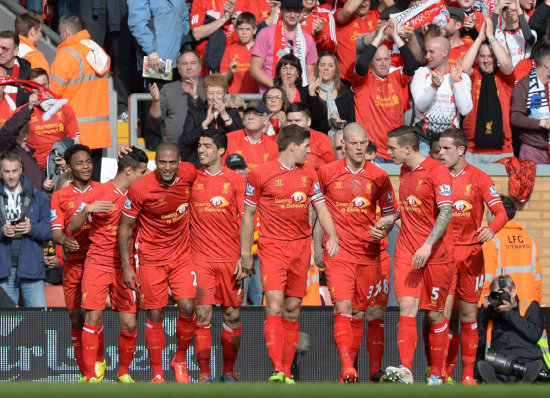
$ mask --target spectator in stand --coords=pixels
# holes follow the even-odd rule
[[[511,56],[514,67],[523,59],[529,58],[532,49],[537,39],[537,34],[531,30],[529,24],[526,19],[524,12],[520,5],[519,0],[498,0],[491,16],[495,31],[494,32],[495,37]]]
[[[548,137],[550,126],[550,111],[548,99],[548,84],[550,77],[550,47],[542,46],[535,55],[535,68],[515,85],[512,96],[511,115],[511,124],[519,129],[520,149],[519,158],[532,161],[538,164],[546,164],[550,162]]]
[[[509,55],[494,36],[491,19],[488,18],[475,41],[463,58],[463,68],[470,77],[472,84],[472,93],[473,110],[463,119],[463,129],[467,135],[468,141],[466,160],[470,163],[493,163],[502,158],[513,156],[512,137],[510,118],[511,97],[514,85],[514,78],[512,61]],[[478,66],[473,67],[476,60]]]
[[[283,55],[293,54],[299,59],[301,67],[301,81],[305,87],[314,76],[314,66],[318,58],[316,45],[312,36],[302,30],[300,23],[302,8],[302,0],[281,0],[281,16],[276,23],[260,31],[257,36],[252,54],[250,72],[252,76],[260,85],[260,89],[262,93],[268,88],[274,86],[275,67]]]
[[[0,66],[6,70],[6,76],[19,79],[26,80],[30,74],[31,66],[29,62],[18,56],[19,46],[20,42],[19,37],[14,31],[2,31],[0,34],[0,47],[2,51],[0,54]],[[4,98],[12,111],[15,111],[16,108],[28,102],[30,94],[22,89],[20,89],[15,86],[5,86],[4,91]]]
[[[117,93],[117,115],[120,120],[127,121],[128,117],[128,98],[131,93],[133,73],[132,50],[133,52],[133,38],[128,25],[128,6],[126,0],[80,0],[80,9],[79,14],[82,18],[86,27],[90,34],[92,40],[100,46],[104,48],[110,48],[112,51],[114,66],[114,88]]]
[[[328,10],[319,6],[317,0],[303,0],[301,5],[303,5],[301,26],[304,31],[312,35],[316,44],[318,52],[325,50],[335,53],[337,48],[336,30],[334,18],[331,12]]]
[[[286,117],[287,125],[296,125],[308,129],[310,133],[310,139],[309,143],[310,153],[307,154],[306,163],[313,167],[316,170],[326,164],[337,160],[332,147],[332,142],[330,137],[322,133],[311,128],[311,118],[309,109],[303,103],[294,103],[289,106],[286,112]]]
[[[233,153],[228,156],[225,161],[226,166],[240,175],[245,179],[249,171],[248,166],[245,161],[242,155],[237,153]]]
[[[355,112],[357,121],[366,128],[369,141],[373,141],[377,147],[377,163],[393,163],[392,158],[388,155],[387,138],[387,133],[403,124],[403,109],[407,100],[405,89],[412,80],[417,63],[413,54],[398,33],[397,26],[394,20],[382,23],[370,45],[359,55],[355,68],[358,76],[365,77],[356,77],[353,84],[355,101]],[[396,43],[405,63],[403,69],[397,69],[390,73],[391,63],[391,49],[384,44],[383,40],[385,36],[389,36]]]
[[[165,84],[160,90],[157,84],[153,83],[149,85],[149,90],[153,100],[149,112],[152,122],[162,124],[161,128],[163,140],[177,143],[182,133],[188,111],[188,99],[196,82],[198,81],[201,68],[201,60],[199,55],[192,49],[185,49],[178,54],[177,65],[180,80]],[[197,85],[197,94],[203,101],[205,98],[204,93],[202,89],[202,85]]]
[[[474,0],[458,0],[458,4],[465,15],[464,23],[460,31],[460,37],[470,36],[472,40],[476,39],[482,27],[485,18],[482,12],[476,10],[473,6],[476,1]]]
[[[530,18],[534,13],[536,4],[536,0],[520,0],[520,6],[524,12],[525,17],[528,22],[530,22]]]
[[[429,144],[430,149],[429,153],[429,157],[435,160],[440,161],[440,155],[439,136],[435,135],[434,135],[430,137]]]
[[[254,36],[256,33],[256,20],[253,13],[248,12],[243,12],[236,18],[236,26],[238,42],[228,45],[226,48],[221,62],[220,71],[227,79],[229,83],[228,93],[257,93],[259,89],[258,83],[254,80],[250,74],[250,62],[252,54],[252,49],[254,45]]]
[[[290,104],[285,92],[282,88],[276,87],[272,87],[265,91],[262,98],[264,103],[266,104],[269,111],[269,117],[270,125],[265,133],[269,136],[276,135],[284,125],[286,121],[286,110]]]
[[[277,63],[275,75],[273,79],[273,86],[282,88],[291,104],[297,102],[301,102],[307,105],[308,93],[308,88],[303,86],[302,77],[302,69],[301,64],[298,58],[291,54],[284,55]]]
[[[140,67],[143,60],[143,55],[147,55],[150,67],[156,70],[160,65],[160,59],[171,59],[174,65],[178,57],[178,53],[184,43],[184,39],[189,32],[189,12],[185,0],[146,0],[142,1],[128,1],[128,22],[129,28],[136,41],[143,53],[137,60]]]
[[[337,59],[331,52],[324,50],[321,53],[315,67],[315,80],[309,84],[308,89],[309,92],[308,101],[310,109],[315,110],[312,114],[312,128],[329,135],[333,136],[338,129],[342,129],[348,122],[355,122],[355,105],[352,91],[347,86],[343,84],[340,78],[340,72]]]
[[[276,159],[279,153],[277,145],[275,140],[265,135],[264,132],[269,122],[268,117],[269,111],[266,105],[261,101],[251,101],[245,111],[243,122],[244,129],[232,132],[227,135],[228,143],[226,153],[222,159],[225,163],[229,154],[239,154],[244,158],[249,170],[269,161]]]
[[[20,42],[19,47],[18,56],[28,61],[33,69],[40,68],[49,73],[49,64],[44,55],[40,51],[36,50],[42,34],[43,19],[39,15],[32,13],[24,13],[16,15],[15,24],[15,32],[18,34]]]
[[[49,191],[53,188],[53,184],[52,180],[46,180],[44,172],[39,168],[35,158],[33,156],[34,150],[27,145],[27,140],[29,128],[28,124],[34,109],[38,103],[38,98],[36,94],[32,94],[27,105],[22,107],[9,118],[2,126],[0,130],[0,151],[8,151],[16,153],[21,160],[26,178],[35,189],[39,190],[43,189]]]
[[[375,31],[379,17],[379,13],[374,10],[370,11],[370,0],[347,0],[342,8],[335,12],[338,47],[336,53],[342,78],[347,86],[351,86],[354,76],[354,68],[356,57],[356,40],[361,34]]]
[[[34,111],[30,117],[28,138],[27,142],[28,146],[34,150],[33,156],[36,160],[39,168],[46,169],[47,159],[54,144],[58,141],[66,137],[72,138],[76,144],[80,144],[80,137],[76,118],[73,110],[68,104],[64,104],[59,111],[52,115],[49,120],[45,121],[43,119],[45,112],[40,106],[34,107]],[[29,79],[48,87],[50,86],[48,75],[44,69],[32,69]]]
[[[78,15],[70,14],[60,18],[59,29],[63,42],[58,46],[58,52],[50,68],[51,90],[60,97],[68,99],[70,105],[73,109],[77,119],[82,144],[88,146],[92,151],[92,160],[94,164],[92,179],[99,181],[101,173],[101,161],[103,149],[111,146],[111,134],[109,120],[109,89],[108,74],[110,67],[110,58],[98,44],[92,41],[89,33],[85,28],[82,20]]]
[[[345,153],[343,137],[343,130],[339,130],[332,138],[332,144],[334,153],[337,159],[338,160],[342,159],[345,157]]]
[[[224,98],[224,103],[226,107],[226,109],[233,108],[237,109],[242,121],[244,118],[244,111],[246,107],[246,104],[242,97],[237,94],[229,94]]]
[[[0,234],[0,286],[14,302],[18,304],[21,293],[24,307],[46,307],[44,288],[45,269],[43,244],[52,238],[49,225],[50,207],[45,196],[31,185],[27,178],[23,174],[23,165],[20,157],[12,152],[3,152],[0,156],[0,196],[3,202],[0,211],[0,222],[2,226]]]
[[[449,40],[451,47],[449,58],[449,62],[452,68],[455,66],[458,58],[462,58],[473,42],[470,37],[465,37],[461,38],[461,30],[465,24],[465,13],[460,8],[452,7],[448,7],[450,18],[446,28],[441,31],[441,35]]]
[[[183,129],[183,133],[179,136],[178,143],[182,161],[192,163],[198,168],[202,167],[198,158],[197,148],[201,133],[205,130],[210,129],[222,130],[226,133],[242,129],[243,125],[237,109],[226,109],[224,101],[224,97],[227,92],[228,84],[226,78],[222,75],[217,73],[209,75],[203,80],[202,85],[206,100],[206,102],[198,96],[198,78],[189,79],[192,81],[192,87],[187,99],[188,110]]]
[[[542,39],[546,34],[549,30],[550,12],[550,0],[546,0],[539,3],[529,19],[529,25],[531,29],[535,31],[538,37]],[[525,14],[528,15],[527,11]]]
[[[6,85],[0,85],[0,128],[4,124],[6,120],[12,116],[14,112],[10,106],[9,100],[4,96]],[[6,77],[7,73],[6,69],[0,66],[0,77]]]
[[[451,127],[459,127],[460,115],[464,116],[472,110],[471,81],[467,74],[462,72],[462,60],[458,59],[455,67],[451,68],[449,61],[449,56],[451,49],[450,41],[443,37],[436,37],[426,43],[426,56],[427,66],[417,69],[410,86],[410,90],[414,101],[415,109],[415,125],[420,133],[420,152],[426,157],[429,151],[428,141],[432,135],[437,134]]]

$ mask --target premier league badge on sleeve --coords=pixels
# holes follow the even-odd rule
[[[446,184],[442,184],[444,185],[440,185],[439,188],[440,194],[443,196],[451,196],[451,186]]]
[[[388,202],[393,203],[393,199],[391,191],[389,191],[387,195],[387,198]]]
[[[500,196],[499,195],[498,191],[494,185],[492,185],[489,189],[491,196],[496,197]]]
[[[247,182],[246,191],[246,195],[249,196],[253,196],[254,194],[255,188],[251,185],[248,183]]]
[[[128,197],[125,201],[124,206],[125,209],[130,210],[131,208],[131,202],[129,198]]]
[[[78,208],[76,212],[77,213],[81,212],[87,204],[85,202],[81,202],[81,203]]]
[[[50,217],[51,221],[55,220],[57,218],[56,209],[51,209],[50,213]]]
[[[314,193],[319,194],[321,193],[320,185],[319,182],[316,182],[314,185]]]

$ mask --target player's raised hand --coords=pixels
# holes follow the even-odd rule
[[[83,211],[87,213],[87,214],[92,213],[106,213],[111,211],[114,207],[113,203],[109,201],[95,201],[90,204],[86,206],[85,207]]]
[[[131,152],[132,152],[132,146],[130,145],[126,145],[120,147],[117,152],[117,159],[122,159],[123,155],[127,154]]]
[[[453,82],[457,82],[461,80],[461,78],[463,67],[462,60],[461,58],[457,58],[456,62],[456,66],[451,68],[451,70],[450,75]]]
[[[478,240],[482,243],[486,242],[494,238],[495,233],[488,227],[481,227],[476,230],[478,236]]]
[[[123,267],[123,280],[125,285],[130,289],[136,292],[139,287],[139,284],[136,273],[132,267]]]
[[[236,280],[238,281],[246,279],[250,274],[249,273],[244,271],[242,267],[242,263],[241,259],[239,259],[236,264],[233,274]]]
[[[326,244],[326,250],[330,257],[335,257],[339,250],[338,238],[337,236],[331,237],[329,235],[329,238]]]
[[[432,245],[427,244],[425,243],[417,250],[412,259],[412,267],[415,269],[419,269],[425,266],[426,263],[431,254],[432,249]]]

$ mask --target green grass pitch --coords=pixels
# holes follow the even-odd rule
[[[550,397],[550,385],[484,385],[475,387],[469,386],[428,386],[419,384],[410,386],[398,385],[374,385],[370,384],[340,385],[329,383],[318,383],[290,385],[274,385],[259,383],[242,383],[233,385],[217,383],[202,385],[181,385],[173,383],[168,383],[161,385],[155,385],[148,383],[138,383],[134,385],[110,384],[91,385],[79,384],[14,382],[0,384],[0,396],[4,398],[19,397],[61,398],[65,397],[78,398],[133,398],[140,397],[155,398],[159,397],[240,398],[260,397],[297,398],[309,397],[322,398],[352,398],[356,397],[365,398],[379,397],[390,398],[425,398],[429,397],[446,398],[494,397],[503,398],[509,397],[518,398]]]

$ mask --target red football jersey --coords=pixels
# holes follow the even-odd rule
[[[91,226],[89,235],[90,245],[85,266],[100,270],[106,272],[114,272],[115,268],[122,269],[121,260],[118,241],[120,221],[124,204],[127,198],[128,191],[122,191],[115,187],[111,180],[94,190],[94,200],[108,201],[113,203],[113,209],[107,213],[94,213],[87,216]]]
[[[339,260],[355,263],[364,263],[361,259],[366,255],[377,255],[381,252],[380,241],[372,238],[368,232],[368,226],[374,226],[377,220],[377,204],[383,213],[393,211],[394,193],[388,174],[383,170],[370,162],[366,162],[363,168],[355,173],[348,168],[345,158],[323,166],[318,172],[321,190],[325,196],[327,204],[335,224],[339,240],[340,249],[338,256]]]
[[[493,181],[486,173],[468,163],[467,166],[456,176],[451,174],[452,180],[452,195],[454,203],[453,214],[453,229],[455,245],[471,245],[480,243],[477,237],[477,230],[482,224],[484,213],[484,202],[489,207],[492,213],[496,215],[500,213],[501,217],[496,217],[492,224],[489,226],[495,234],[501,229],[508,220],[499,193],[496,188]]]
[[[74,138],[79,135],[79,130],[73,109],[68,105],[64,105],[59,111],[52,115],[48,122],[42,119],[45,112],[39,107],[35,107],[29,123],[28,145],[35,150],[33,156],[36,160],[40,168],[45,168],[47,163],[47,158],[51,151],[54,143],[66,137]]]
[[[238,62],[236,71],[229,83],[228,93],[259,93],[259,84],[254,80],[250,74],[250,66],[253,44],[246,46],[239,43],[234,43],[226,46],[220,67],[220,73],[228,72],[230,69],[230,64],[234,59]]]
[[[395,254],[403,262],[410,263],[414,254],[425,242],[432,230],[439,212],[439,207],[445,205],[452,205],[451,177],[448,169],[440,162],[427,157],[422,163],[412,170],[404,164],[401,166],[399,195],[402,225],[397,241]],[[438,264],[447,263],[454,260],[452,224],[449,224],[445,232],[432,248],[432,252],[428,262],[432,264]]]
[[[68,230],[68,224],[72,216],[86,206],[94,201],[94,192],[101,184],[91,181],[90,185],[82,192],[72,184],[53,194],[50,205],[51,209],[51,229],[54,230],[58,229],[63,231],[66,235],[75,239],[78,243],[80,248],[75,252],[66,252],[66,263],[70,265],[74,264],[83,265],[87,254],[90,242],[89,237],[90,225],[87,220],[78,231],[71,234]]]
[[[160,180],[156,172],[151,173],[132,184],[128,192],[128,197],[124,205],[123,214],[129,217],[136,218],[137,230],[135,244],[140,266],[157,266],[170,263],[180,263],[190,258],[189,231],[189,213],[188,209],[191,195],[191,187],[196,178],[197,172],[195,166],[190,163],[181,162],[176,178],[170,186]]]
[[[259,236],[282,240],[290,240],[301,239],[311,235],[311,227],[309,223],[309,205],[321,202],[325,200],[319,186],[317,175],[314,169],[307,164],[294,166],[291,170],[276,160],[262,165],[249,172],[246,189],[245,204],[258,208],[260,221]]]
[[[191,246],[194,260],[214,262],[219,261],[226,262],[237,261],[240,257],[240,224],[238,219],[244,211],[245,178],[228,168],[224,168],[214,175],[201,168],[197,173],[197,177],[192,187],[191,202]]]
[[[336,37],[336,31],[335,22],[332,13],[329,11],[316,5],[312,12],[304,18],[302,16],[301,26],[302,30],[312,35],[316,43],[318,51],[327,50],[335,54],[337,48]],[[313,21],[318,18],[323,21],[323,26],[321,30],[317,35],[313,35]]]
[[[312,129],[310,129],[311,136],[310,139],[310,147],[311,153],[307,155],[306,159],[306,163],[312,166],[316,171],[322,166],[326,164],[337,160],[332,147],[332,142],[329,136],[325,134]]]
[[[237,153],[243,156],[250,171],[251,170],[264,163],[274,160],[279,156],[278,147],[274,139],[270,139],[264,134],[258,142],[252,142],[243,129],[241,129],[227,134],[228,144],[223,160],[224,165],[226,159],[230,154]]]
[[[6,99],[0,98],[0,127],[4,124],[6,120],[10,118],[14,113]]]

